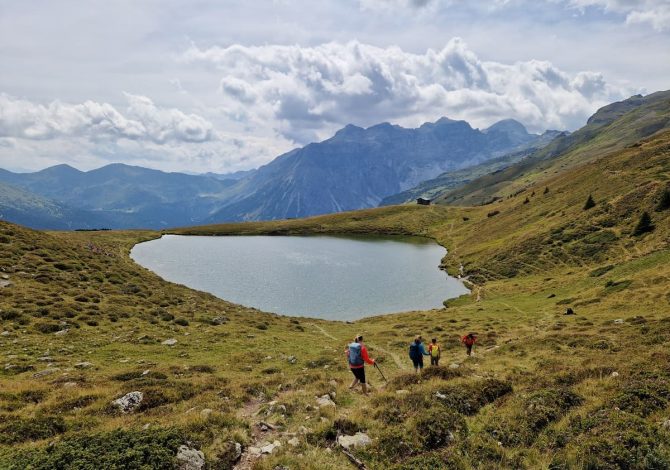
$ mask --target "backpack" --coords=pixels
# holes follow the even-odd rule
[[[349,346],[349,355],[348,359],[351,366],[360,366],[364,364],[364,361],[362,357],[362,348],[360,343],[353,342]]]
[[[420,343],[413,342],[409,347],[409,355],[410,359],[414,360],[418,360],[422,355],[419,346]]]
[[[440,348],[438,344],[431,344],[430,346],[430,350],[431,356],[435,358],[440,356]]]

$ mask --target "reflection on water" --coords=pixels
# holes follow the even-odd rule
[[[468,293],[461,282],[448,276],[437,268],[446,251],[436,243],[415,240],[363,237],[352,238],[325,236],[245,236],[223,237],[171,236],[136,245],[131,252],[132,259],[168,280],[211,293],[230,301],[276,313],[341,320],[349,320],[377,314],[441,307],[443,300]]]

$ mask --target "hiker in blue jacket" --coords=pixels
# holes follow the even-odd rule
[[[422,341],[422,337],[420,335],[416,335],[414,342],[409,346],[409,356],[413,363],[416,373],[419,374],[423,368],[423,356],[428,356],[431,354],[426,351],[425,347]]]

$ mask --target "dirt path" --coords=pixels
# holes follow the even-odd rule
[[[332,335],[325,330],[325,329],[318,325],[313,323],[308,323],[308,325],[315,327],[321,333],[325,336],[336,341],[340,341],[338,338]]]
[[[376,350],[377,350],[391,357],[399,369],[403,370],[406,369],[406,364],[401,361],[400,357],[396,354],[392,352],[373,343],[367,343],[367,344]]]

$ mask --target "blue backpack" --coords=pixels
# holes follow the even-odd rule
[[[422,354],[420,350],[420,343],[413,342],[409,347],[409,355],[410,359],[415,360],[417,360],[421,358]]]
[[[355,342],[348,345],[349,351],[349,355],[348,359],[350,365],[355,366],[360,366],[364,364],[362,356],[362,349],[360,343]]]

